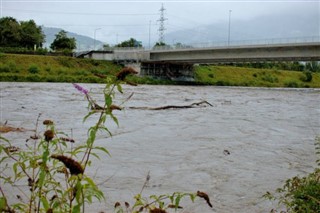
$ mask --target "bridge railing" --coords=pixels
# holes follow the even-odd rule
[[[159,46],[152,48],[155,50],[165,50],[186,49],[200,48],[225,47],[251,46],[258,45],[266,45],[287,44],[309,43],[320,42],[320,36],[313,36],[309,37],[304,37],[282,38],[263,39],[249,40],[233,40],[228,43],[227,41],[211,42],[196,43],[190,44],[173,45]]]
[[[288,44],[309,43],[320,42],[320,36],[312,36],[308,37],[303,37],[281,38],[262,39],[248,40],[232,40],[228,43],[227,41],[201,42],[203,43],[180,44],[176,45],[156,46],[151,48],[143,47],[109,47],[104,49],[104,51],[133,51],[140,52],[154,50],[168,50],[191,49],[201,48],[228,47],[250,46],[259,45],[267,45]],[[85,52],[87,51],[82,51]]]

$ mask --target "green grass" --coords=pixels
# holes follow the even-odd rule
[[[99,78],[94,74],[113,75],[120,71],[122,67],[111,62],[105,61],[100,61],[89,59],[80,59],[63,56],[44,56],[34,55],[4,54],[0,54],[0,81],[29,82],[70,82],[93,83],[105,83],[105,79]],[[159,80],[149,77],[129,76],[129,81],[140,84],[184,84],[230,86],[276,87],[305,87],[320,88],[320,73],[306,73],[298,71],[288,71],[269,69],[260,69],[229,66],[203,66],[195,66],[195,82],[175,82],[168,80]]]
[[[93,74],[113,75],[121,70],[121,66],[113,64],[112,62],[102,61],[97,61],[89,59],[78,59],[70,57],[60,56],[47,56],[29,55],[7,54],[0,54],[0,81],[16,81],[49,82],[80,82],[103,83],[104,79],[98,77]]]
[[[242,86],[265,87],[305,87],[320,88],[320,73],[312,73],[312,80],[309,82],[306,81],[306,75],[304,72],[296,71],[273,70],[269,69],[263,69],[247,68],[228,66],[196,66],[195,76],[196,82],[200,84],[210,85],[229,86]]]

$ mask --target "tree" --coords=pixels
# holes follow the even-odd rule
[[[45,37],[40,26],[38,27],[34,21],[32,20],[28,21],[22,21],[20,22],[21,28],[21,42],[20,42],[23,47],[29,48],[29,49],[34,47],[35,44],[38,47],[42,47],[42,43],[45,41]]]
[[[73,38],[69,38],[67,35],[67,32],[63,30],[62,30],[57,34],[55,35],[56,37],[53,42],[50,46],[51,49],[54,50],[58,51],[65,50],[69,50],[71,51],[76,48],[76,39],[72,37]]]
[[[20,44],[21,35],[20,34],[20,26],[17,20],[12,17],[5,17],[0,19],[0,46],[5,47],[18,47]]]
[[[131,39],[124,41],[121,43],[115,46],[118,47],[142,47],[141,41],[137,41],[137,40],[133,38],[129,38]]]
[[[42,31],[41,27],[36,25],[36,23],[32,20],[26,21],[22,21],[19,23],[15,18],[11,17],[5,17],[0,19],[0,46],[5,47],[24,47],[28,49],[32,49],[36,44],[39,47],[41,47],[43,42],[44,42],[45,36]]]

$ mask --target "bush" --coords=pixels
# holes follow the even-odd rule
[[[305,177],[299,177],[297,176],[287,180],[283,187],[276,190],[277,194],[278,195],[274,195],[268,192],[263,196],[270,200],[278,200],[279,205],[285,205],[287,212],[302,213],[308,212],[309,213],[313,213],[320,212],[320,169],[318,168],[313,172]],[[318,156],[317,164],[320,166],[320,137],[316,137],[315,142],[316,149],[316,153]],[[272,210],[273,213],[277,211]]]
[[[303,73],[304,75],[300,77],[300,81],[301,80],[305,82],[311,82],[312,80],[312,72],[310,71],[304,71]]]
[[[277,77],[272,75],[269,73],[267,73],[263,72],[264,75],[262,76],[262,80],[272,83],[274,83],[278,82],[278,78]]]
[[[288,81],[290,82],[285,82],[284,86],[285,84],[285,87],[295,88],[298,88],[299,87],[299,83],[295,81]]]
[[[209,74],[208,75],[209,78],[214,78],[214,74],[211,73]]]
[[[31,65],[30,65],[28,69],[29,73],[34,74],[38,73],[39,71],[39,67],[38,69],[37,65],[33,64]]]
[[[10,71],[10,67],[6,64],[2,65],[0,65],[0,73],[9,73]]]

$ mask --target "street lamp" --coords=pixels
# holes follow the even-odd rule
[[[230,35],[231,21],[231,14],[232,10],[229,10],[229,21],[228,34],[228,47],[230,44]]]
[[[93,48],[95,51],[96,38],[96,31],[101,29],[102,28],[98,28],[94,30],[94,48]]]

